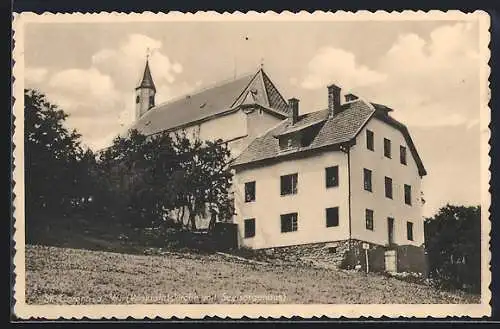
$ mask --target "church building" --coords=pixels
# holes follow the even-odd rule
[[[133,127],[145,134],[150,135],[164,131],[185,131],[194,137],[203,140],[221,139],[229,145],[233,155],[235,214],[232,221],[237,225],[239,246],[267,250],[272,253],[282,253],[311,261],[342,266],[360,266],[369,270],[425,272],[426,268],[424,249],[424,220],[422,214],[421,181],[426,171],[406,126],[391,116],[392,108],[371,102],[352,94],[344,94],[338,85],[325,86],[325,97],[329,103],[327,108],[301,114],[299,99],[285,99],[262,68],[253,74],[226,81],[160,105],[155,105],[155,86],[147,63],[143,78],[136,90],[136,121]]]

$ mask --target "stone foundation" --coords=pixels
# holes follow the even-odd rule
[[[288,262],[300,262],[328,267],[331,266],[338,267],[342,262],[345,254],[349,247],[348,239],[344,241],[321,243],[307,244],[264,249],[264,252],[269,255]]]
[[[366,270],[366,256],[365,251],[362,246],[364,242],[359,240],[343,240],[341,241],[327,242],[261,249],[261,250],[268,255],[287,262],[299,262],[316,266],[329,268],[333,267],[347,269],[357,269]],[[423,248],[412,246],[397,246],[389,247],[368,243],[370,247],[368,251],[369,272],[385,272],[385,252],[388,250],[396,250],[397,258],[397,272],[407,272],[426,273],[426,261]]]

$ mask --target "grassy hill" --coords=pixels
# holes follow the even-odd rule
[[[280,265],[251,262],[218,254],[201,254],[186,252],[164,252],[160,255],[150,256],[33,245],[27,245],[26,250],[26,297],[29,304],[114,304],[219,303],[373,303],[479,303],[479,296],[458,292],[440,291],[425,285],[410,283],[386,276],[333,269],[325,269],[297,264],[284,263]]]

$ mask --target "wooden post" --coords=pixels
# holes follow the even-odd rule
[[[366,269],[366,273],[370,272],[369,271],[369,265],[368,254],[369,244],[367,243],[363,243],[362,246],[365,251],[365,255]]]
[[[365,253],[366,267],[366,273],[370,272],[369,271],[369,267],[368,256],[368,249],[365,249]]]

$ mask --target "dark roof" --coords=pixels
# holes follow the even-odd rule
[[[262,68],[256,73],[249,74],[239,78],[216,85],[159,105],[146,112],[134,125],[131,129],[137,129],[147,135],[185,127],[200,121],[207,120],[215,116],[226,114],[238,109],[240,106],[257,105],[269,110],[269,112],[283,119],[288,113],[288,105]]]
[[[392,112],[394,110],[390,108],[385,105],[375,103],[371,103],[375,108],[377,110],[388,113],[388,112]]]
[[[240,166],[261,161],[274,159],[299,153],[312,150],[316,150],[324,147],[338,145],[352,141],[371,118],[375,115],[402,132],[412,153],[416,160],[419,172],[422,176],[426,174],[425,170],[416,150],[406,127],[394,119],[388,116],[387,112],[382,109],[378,110],[372,105],[360,99],[343,104],[343,110],[330,118],[328,109],[310,113],[299,116],[297,123],[293,126],[290,120],[285,120],[255,139],[233,162],[232,166]],[[276,137],[314,126],[317,126],[317,133],[308,146],[303,146],[290,151],[280,151],[279,144],[279,139]]]
[[[143,88],[150,88],[154,90],[156,93],[156,88],[151,74],[148,61],[146,61],[145,69],[143,75],[143,77],[139,85],[136,89]]]

